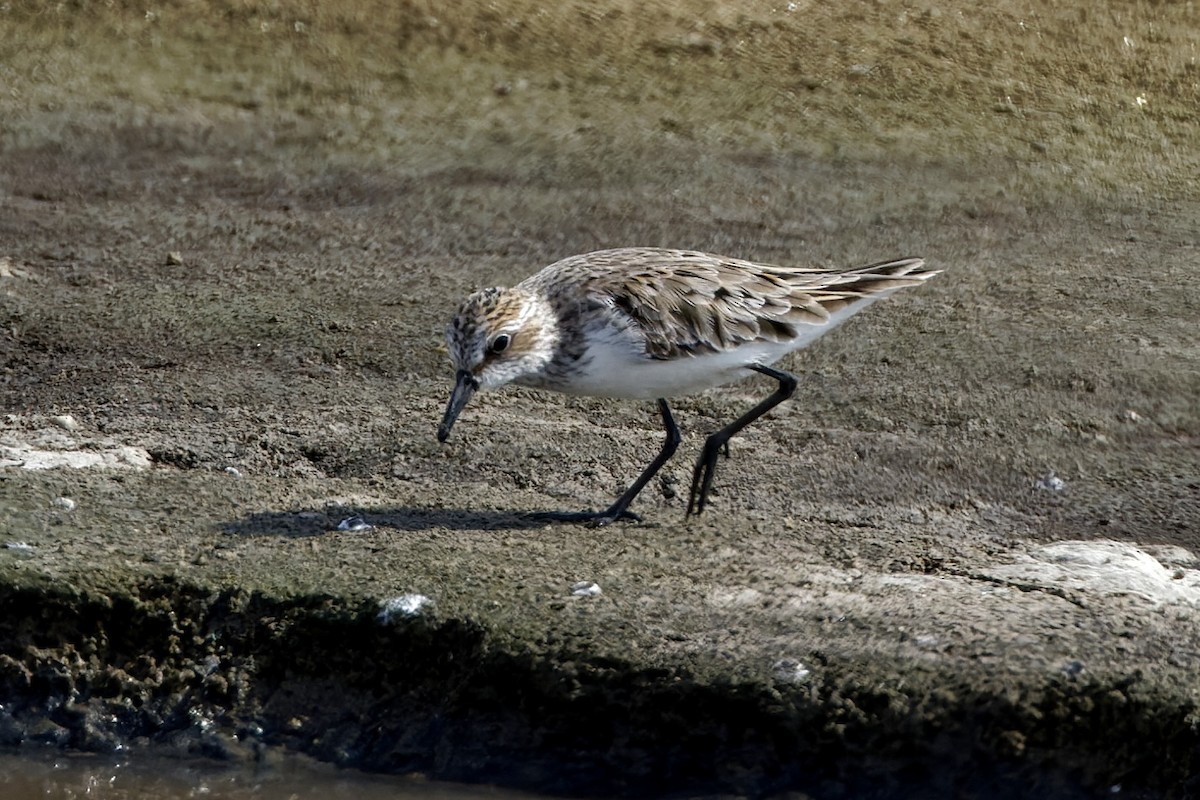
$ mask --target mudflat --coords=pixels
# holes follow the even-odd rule
[[[36,741],[97,750],[146,745],[233,758],[266,758],[283,747],[358,767],[577,794],[806,793],[814,797],[1043,796],[1185,797],[1200,791],[1200,288],[1199,18],[1189,4],[749,3],[312,3],[8,5],[0,14],[0,561],[0,745]],[[511,284],[564,255],[626,245],[684,247],[771,263],[847,267],[916,254],[945,274],[876,305],[782,365],[802,378],[796,398],[734,439],[705,514],[685,519],[687,488],[700,441],[772,389],[761,377],[676,402],[681,451],[635,503],[646,522],[597,529],[535,522],[527,511],[603,509],[655,454],[662,435],[654,406],[511,390],[476,396],[443,446],[434,434],[453,382],[441,334],[459,298],[478,287]]]

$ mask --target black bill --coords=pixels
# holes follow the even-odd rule
[[[456,375],[456,383],[437,433],[438,442],[445,442],[449,436],[452,427],[457,418],[471,397],[479,387],[479,383],[469,371],[460,369]]]

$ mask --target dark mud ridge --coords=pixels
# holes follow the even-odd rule
[[[1034,691],[1019,685],[988,693],[914,667],[911,679],[884,686],[866,665],[825,662],[817,682],[714,682],[668,666],[651,669],[567,650],[533,655],[502,646],[486,628],[468,621],[421,615],[383,621],[376,604],[347,605],[328,596],[279,599],[238,591],[210,591],[166,579],[142,585],[136,595],[111,596],[25,586],[0,588],[0,693],[0,745],[42,742],[99,752],[137,745],[234,760],[263,758],[278,746],[367,770],[496,783],[562,794],[644,796],[704,792],[761,796],[799,790],[821,798],[856,797],[1191,797],[1200,787],[1196,772],[1200,749],[1195,710],[1155,702],[1132,690],[1137,678],[1106,685],[1065,673]]]

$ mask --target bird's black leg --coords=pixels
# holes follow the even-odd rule
[[[775,379],[780,383],[777,390],[742,416],[708,437],[694,469],[687,514],[703,512],[711,485],[719,453],[723,448],[727,449],[729,439],[750,424],[784,401],[791,397],[795,390],[798,382],[794,375],[762,365],[753,365],[749,368]]]
[[[666,436],[660,452],[624,493],[604,512],[551,512],[535,514],[536,518],[554,521],[579,522],[587,522],[597,526],[603,526],[621,519],[631,519],[639,522],[641,518],[637,515],[628,511],[628,507],[651,479],[674,454],[681,440],[681,436],[666,399],[659,399],[657,403],[663,420]]]

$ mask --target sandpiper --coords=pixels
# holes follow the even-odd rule
[[[542,518],[604,525],[623,518],[639,520],[627,507],[674,453],[682,438],[666,400],[742,379],[756,372],[778,381],[778,389],[746,413],[707,438],[693,472],[687,515],[704,511],[719,454],[731,437],[793,394],[798,379],[770,366],[785,354],[806,347],[848,317],[898,289],[920,284],[940,271],[926,269],[921,258],[903,258],[845,271],[768,265],[693,251],[650,248],[620,248],[572,256],[551,264],[512,288],[486,288],[463,300],[445,333],[457,380],[437,434],[442,443],[473,393],[512,383],[577,395],[656,400],[667,436],[659,453],[622,495],[605,511],[542,514]]]

